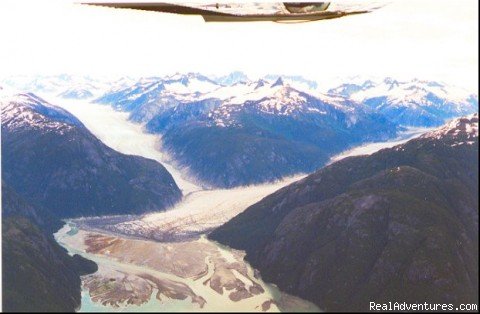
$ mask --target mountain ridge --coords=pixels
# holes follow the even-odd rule
[[[316,303],[322,310],[347,311],[369,308],[369,302],[384,303],[390,301],[414,303],[430,302],[473,303],[478,302],[478,257],[475,253],[478,247],[478,114],[456,119],[439,129],[395,147],[381,150],[369,156],[349,157],[334,163],[268,196],[210,234],[209,238],[237,249],[246,250],[246,259],[261,272],[263,279],[278,285],[281,289]]]
[[[163,148],[183,166],[187,165],[197,177],[208,185],[220,187],[229,187],[264,182],[301,172],[312,171],[327,162],[331,155],[359,142],[385,139],[396,135],[396,127],[366,107],[339,96],[334,97],[301,91],[278,78],[276,82],[259,81],[239,82],[230,86],[221,86],[209,93],[183,95],[177,99],[169,90],[147,87],[164,85],[165,81],[140,83],[120,94],[112,94],[115,99],[100,98],[98,102],[111,102],[118,109],[130,112],[130,118],[135,121],[146,123],[147,131],[161,135]],[[210,170],[206,166],[218,163],[222,165]],[[133,95],[137,90],[141,91],[138,97]],[[233,143],[242,144],[231,148]]]
[[[5,182],[29,201],[49,209],[58,217],[65,218],[78,217],[84,215],[97,215],[122,212],[127,213],[142,213],[147,211],[167,209],[181,198],[181,193],[171,176],[162,165],[155,161],[136,156],[124,155],[106,146],[90,133],[79,120],[65,110],[50,104],[32,94],[21,94],[11,98],[2,99],[2,178]]]

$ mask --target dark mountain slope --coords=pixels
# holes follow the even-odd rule
[[[478,114],[458,119],[435,131],[396,147],[382,150],[370,156],[352,157],[333,164],[267,197],[213,232],[210,237],[232,247],[246,250],[248,260],[260,270],[265,280],[276,283],[281,289],[312,301],[325,310],[369,310],[369,301],[382,302],[478,303]]]
[[[77,255],[71,256],[61,247],[56,243],[51,234],[43,228],[49,229],[54,225],[59,225],[60,221],[56,221],[43,210],[39,210],[30,205],[10,188],[2,184],[2,293],[3,311],[24,312],[59,312],[63,311],[72,312],[80,306],[80,275],[95,272],[97,268],[96,264]]]
[[[39,206],[33,207],[21,197],[11,188],[2,181],[2,217],[19,216],[23,217],[36,224],[39,228],[48,232],[49,233],[54,233],[64,224],[59,220],[48,210]]]
[[[60,108],[54,106],[31,94],[22,94],[2,102],[2,179],[31,203],[50,209],[57,218],[112,214],[141,213],[146,211],[163,209],[172,205],[181,198],[181,193],[171,176],[162,165],[155,161],[136,156],[124,155],[106,146],[96,138],[73,116]]]

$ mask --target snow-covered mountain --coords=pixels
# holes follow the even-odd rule
[[[345,100],[368,107],[373,111],[383,115],[396,124],[408,126],[422,126],[427,127],[439,125],[451,118],[475,112],[478,107],[478,96],[468,91],[442,83],[415,79],[410,81],[401,81],[390,78],[381,80],[373,79],[364,80],[358,78],[331,89],[322,94],[315,82],[296,76],[269,75],[257,80],[249,80],[242,72],[233,72],[222,80],[209,78],[197,73],[180,74],[164,77],[143,78],[126,88],[109,91],[99,98],[97,102],[114,104],[118,109],[130,111],[133,120],[147,122],[165,109],[187,103],[204,103],[207,99],[222,107],[210,114],[221,123],[225,123],[233,111],[238,111],[240,105],[266,98],[257,109],[274,114],[289,114],[295,112],[293,102],[299,109],[299,101],[294,102],[286,101],[298,92],[320,98],[329,98],[329,103],[345,103]],[[277,86],[287,86],[292,90],[279,92]]]
[[[450,146],[465,145],[470,145],[474,144],[474,140],[478,138],[479,133],[478,126],[478,113],[476,113],[463,117],[457,118],[450,121],[444,125],[436,129],[421,136],[420,138],[427,139],[442,139],[446,142],[452,142]]]
[[[105,94],[96,101],[103,103],[108,103],[121,110],[128,111],[132,120],[144,123],[150,132],[161,134],[164,147],[177,162],[188,167],[203,181],[214,186],[232,186],[262,182],[301,172],[314,170],[325,162],[332,153],[340,151],[358,142],[386,139],[395,135],[397,127],[367,107],[340,96],[330,96],[313,91],[307,92],[293,86],[282,78],[271,81],[263,79],[237,82],[231,85],[221,85],[201,75],[191,73],[160,78],[144,78],[128,88]]]
[[[442,123],[446,119],[474,111],[474,105],[468,102],[467,93],[439,83],[415,80],[408,82],[401,82],[388,78],[378,82],[371,80],[348,83],[324,93],[301,84],[309,81],[296,77],[272,76],[273,80],[264,78],[256,80],[239,80],[229,85],[224,85],[199,74],[191,73],[160,78],[144,78],[128,88],[105,94],[97,101],[111,104],[121,110],[128,111],[132,120],[144,123],[150,132],[162,134],[163,146],[178,163],[188,167],[202,180],[215,186],[231,186],[261,182],[304,171],[311,171],[324,164],[331,154],[364,142],[383,140],[394,137],[399,125],[430,126]]]
[[[32,93],[26,94],[19,94],[12,97],[0,99],[2,106],[1,116],[2,128],[11,132],[16,132],[23,128],[27,128],[32,130],[36,129],[45,132],[55,132],[61,134],[71,129],[75,126],[81,126],[80,121],[61,108],[52,105],[44,101]]]
[[[29,93],[0,98],[1,110],[2,180],[33,204],[50,209],[56,217],[76,217],[86,215],[98,215],[128,213],[139,213],[167,208],[171,206],[181,198],[181,194],[172,177],[162,165],[155,161],[136,156],[122,154],[108,147],[87,130],[79,120],[67,111],[49,103],[33,94]]]
[[[123,77],[120,79],[116,79],[101,77],[95,77],[75,75],[62,74],[60,75],[50,75],[40,76],[20,75],[7,78],[0,82],[4,88],[6,88],[17,93],[34,93],[42,95],[52,95],[68,99],[90,99],[94,97],[98,97],[107,91],[115,88],[120,89],[126,88],[133,84],[134,80],[129,77]]]
[[[277,75],[272,74],[264,76],[264,79],[272,81],[275,81],[280,78],[283,81],[287,83],[292,86],[296,87],[297,89],[306,90],[312,91],[317,89],[318,88],[318,84],[316,81],[307,79],[299,75]]]
[[[248,76],[244,73],[240,71],[235,71],[226,75],[214,77],[214,81],[221,85],[232,85],[241,82],[245,82],[250,80]]]
[[[163,109],[168,108],[177,104],[187,102],[193,102],[205,98],[205,95],[221,87],[221,85],[203,75],[196,73],[178,74],[162,77],[145,77],[126,87],[120,87],[115,83],[112,88],[94,101],[101,103],[111,104],[117,109],[131,112],[132,121],[145,122],[152,118]]]
[[[277,78],[277,80],[272,82],[261,79],[257,81],[234,85],[221,88],[207,95],[212,98],[218,98],[222,101],[219,106],[209,112],[208,117],[212,119],[217,126],[224,126],[236,124],[235,118],[239,113],[262,114],[273,116],[294,116],[299,117],[299,115],[328,115],[337,110],[348,115],[352,124],[355,124],[355,114],[363,108],[360,104],[354,103],[343,97],[334,96],[334,97],[316,92],[307,93],[295,88],[281,78]]]
[[[132,119],[136,121],[148,122],[152,117],[167,109],[184,104],[215,103],[215,109],[208,112],[213,119],[220,118],[227,121],[232,112],[238,111],[242,108],[247,108],[252,102],[256,102],[255,110],[277,115],[286,115],[303,110],[312,112],[325,113],[308,102],[307,98],[315,98],[323,100],[338,108],[342,107],[347,111],[355,108],[351,104],[345,107],[345,103],[349,101],[344,97],[324,95],[314,90],[305,91],[281,77],[271,80],[264,79],[241,81],[228,85],[222,85],[201,75],[190,73],[186,75],[177,74],[163,78],[156,77],[142,78],[132,85],[123,89],[115,89],[107,92],[96,100],[97,102],[111,104],[118,109],[130,111]],[[250,110],[254,109],[250,106]]]
[[[21,92],[33,92],[41,94],[53,94],[63,98],[84,99],[95,99],[99,102],[113,104],[117,109],[130,111],[132,120],[140,122],[147,122],[166,108],[186,103],[203,103],[208,99],[212,102],[222,102],[222,105],[237,105],[250,101],[256,101],[264,96],[270,98],[270,107],[266,110],[278,114],[286,114],[291,108],[285,107],[285,102],[280,102],[286,111],[273,109],[278,103],[269,96],[270,90],[266,89],[278,80],[280,85],[287,85],[297,91],[319,97],[341,98],[368,106],[372,110],[385,116],[394,123],[409,126],[437,126],[451,118],[476,112],[478,107],[478,96],[466,90],[435,81],[417,80],[402,81],[391,78],[377,79],[367,79],[360,77],[345,79],[343,83],[331,89],[320,88],[315,81],[292,75],[267,75],[261,79],[251,80],[242,72],[236,71],[221,77],[210,77],[197,73],[176,74],[164,76],[146,77],[135,80],[127,76],[117,80],[63,74],[55,76],[17,76],[1,81],[2,87],[13,88]],[[228,114],[231,108],[222,111]],[[278,98],[285,97],[278,93]],[[325,91],[322,95],[319,90]]]
[[[177,73],[173,75],[168,76],[163,79],[164,85],[167,92],[179,95],[194,94],[204,94],[212,91],[218,88],[220,85],[213,80],[205,76],[198,73],[191,73],[183,74]]]
[[[335,88],[329,90],[329,93],[341,95],[366,105],[370,107],[374,110],[386,116],[391,120],[399,124],[415,126],[434,126],[443,124],[446,120],[478,111],[478,96],[466,90],[435,81],[427,81],[415,79],[410,81],[401,81],[390,78],[386,78],[379,81],[369,80],[345,83]]]
[[[119,110],[129,112],[132,121],[144,124],[149,132],[161,134],[164,147],[181,166],[187,167],[203,181],[214,186],[233,186],[267,181],[300,172],[309,172],[324,164],[334,154],[361,143],[380,141],[395,137],[397,131],[404,126],[420,126],[427,127],[442,124],[445,120],[477,111],[478,97],[461,89],[436,82],[419,80],[401,81],[390,78],[380,80],[356,78],[322,93],[315,82],[296,76],[271,75],[258,79],[249,79],[244,73],[234,72],[223,77],[210,77],[197,73],[180,73],[164,76],[146,77],[135,80],[128,78],[107,81],[89,78],[75,79],[69,76],[47,77],[46,84],[39,78],[23,86],[34,88],[42,88],[50,93],[56,88],[61,97],[83,98],[110,105]]]
[[[68,84],[59,89],[60,91],[57,96],[62,98],[69,99],[90,99],[94,97],[104,93],[107,87],[113,83],[109,83],[97,81],[92,81],[88,80],[88,81],[76,83]]]
[[[65,74],[59,75],[46,75],[42,76],[20,75],[10,77],[2,81],[2,85],[18,90],[20,92],[35,92],[54,93],[58,92],[62,89],[80,80],[80,78]]]

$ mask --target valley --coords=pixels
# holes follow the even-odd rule
[[[87,128],[107,145],[123,153],[139,155],[159,161],[169,170],[184,195],[184,200],[170,210],[145,215],[127,216],[86,217],[70,221],[55,235],[56,240],[72,254],[79,254],[96,262],[100,269],[95,273],[82,278],[82,306],[80,311],[116,310],[143,311],[212,311],[226,309],[233,311],[280,311],[317,311],[317,307],[309,302],[281,293],[277,288],[262,281],[244,259],[242,251],[231,250],[205,238],[205,233],[226,222],[255,202],[303,176],[297,176],[269,184],[230,189],[204,189],[187,179],[188,175],[168,163],[167,157],[159,151],[159,137],[142,132],[142,126],[128,121],[126,115],[107,106],[80,101],[62,101],[57,103],[75,115]]]
[[[87,217],[71,220],[55,235],[56,240],[72,254],[76,253],[94,261],[100,266],[96,273],[82,277],[82,306],[80,311],[109,310],[147,311],[151,310],[174,311],[201,310],[264,311],[314,311],[319,309],[309,302],[284,294],[275,287],[262,281],[260,275],[244,260],[245,252],[230,249],[206,238],[205,234],[225,223],[251,205],[287,185],[304,177],[300,175],[270,183],[230,189],[206,189],[192,179],[185,169],[177,169],[168,157],[159,150],[161,144],[158,136],[145,133],[141,125],[130,122],[127,115],[108,106],[80,101],[54,101],[74,115],[96,136],[109,146],[123,153],[139,155],[159,161],[169,170],[184,195],[183,200],[167,211],[141,215]],[[381,148],[383,144],[377,143],[376,147]]]
[[[402,159],[403,147],[423,142],[433,125],[405,120],[400,125],[364,105],[369,101],[355,102],[344,89],[363,89],[348,85],[325,94],[300,88],[288,77],[235,83],[226,87],[196,72],[157,78],[146,78],[116,85],[102,94],[64,93],[56,89],[7,95],[2,105],[2,163],[5,170],[1,178],[36,208],[21,211],[19,219],[26,218],[41,228],[54,247],[67,249],[49,258],[62,259],[75,266],[70,275],[77,276],[70,294],[69,309],[83,311],[312,311],[348,308],[348,291],[335,298],[327,290],[345,279],[334,282],[318,273],[318,269],[333,267],[327,261],[320,264],[315,254],[330,254],[318,246],[331,234],[316,237],[325,230],[309,220],[309,204],[324,193],[339,193],[357,178],[348,174],[322,177],[312,185],[312,177],[346,166],[347,171],[360,171],[361,177],[377,183],[375,173],[399,157],[397,171],[408,180],[420,175],[409,168],[416,155]],[[353,200],[353,213],[383,201],[389,206],[404,202],[390,197],[389,190],[385,196],[351,194],[345,200],[341,195],[324,208],[319,202],[319,214],[334,206],[349,208],[348,198]],[[380,92],[417,100],[421,105],[408,105],[417,114],[434,106],[426,96],[428,84],[421,82],[411,95],[411,82]],[[474,128],[475,118],[468,116],[446,128],[455,135],[447,152],[465,149],[457,137],[465,135],[462,128]],[[459,110],[446,114],[459,115],[472,110],[463,93],[451,106]],[[443,152],[430,156],[430,152],[414,148],[428,159],[442,157]],[[359,163],[374,159],[370,173]],[[38,289],[37,285],[24,281],[18,288]],[[373,228],[382,228],[382,220],[372,219]],[[354,306],[362,307],[363,298],[359,295]],[[415,192],[408,190],[403,197],[408,200]],[[394,151],[384,162],[377,158]],[[386,79],[377,86],[393,84]],[[473,143],[467,131],[468,145]],[[418,206],[415,199],[408,206]],[[424,189],[425,196],[434,192]],[[368,254],[358,260],[368,260]]]
[[[190,3],[186,2],[110,3],[0,1],[0,98],[1,238],[0,311],[17,313],[174,312],[240,313],[245,312],[340,312],[399,311],[478,310],[479,292],[478,25],[478,1],[385,1],[269,3]]]
[[[70,232],[77,226],[71,221],[55,235],[57,241],[72,253],[76,253],[94,261],[100,266],[96,273],[82,277],[82,306],[79,312],[88,312],[93,310],[130,311],[259,311],[263,308],[272,311],[314,311],[318,310],[313,304],[282,293],[274,286],[264,283],[247,263],[243,259],[244,255],[241,251],[231,250],[203,237],[196,240],[182,242],[166,243],[143,240],[136,240],[103,233],[81,230]]]

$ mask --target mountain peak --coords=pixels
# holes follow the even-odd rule
[[[194,73],[188,72],[190,73],[182,73],[176,72],[175,74],[166,76],[164,79],[166,81],[170,81],[179,82],[184,85],[188,85],[189,80],[193,78],[194,77]]]
[[[1,99],[2,117],[6,111],[10,108],[9,103],[14,103],[16,107],[20,107],[20,106],[28,108],[34,110],[41,107],[45,107],[56,108],[54,106],[32,93],[28,92],[29,93],[20,93],[13,95],[8,96]]]
[[[393,89],[394,88],[399,86],[399,82],[397,80],[390,77],[388,77],[384,79],[384,83],[388,85],[389,86],[389,90]]]
[[[57,131],[61,133],[66,130],[71,129],[74,125],[78,125],[82,124],[79,120],[61,108],[51,104],[31,93],[24,93],[1,99],[1,110],[2,128],[12,129],[27,128],[32,128]]]
[[[422,136],[424,138],[431,138],[440,139],[442,138],[458,140],[470,140],[478,138],[478,113],[474,113],[467,116],[454,119],[445,124],[437,129]],[[467,144],[474,144],[470,141],[466,141]]]
[[[222,76],[215,79],[216,82],[220,84],[229,86],[234,85],[240,82],[245,82],[249,80],[248,76],[243,72],[239,71],[234,71],[227,75]]]
[[[271,85],[271,87],[282,86],[284,85],[284,83],[281,77],[277,77],[279,78]]]
[[[266,85],[266,81],[262,79],[260,79],[254,83],[256,84],[254,89],[256,90],[257,89],[262,87]]]

